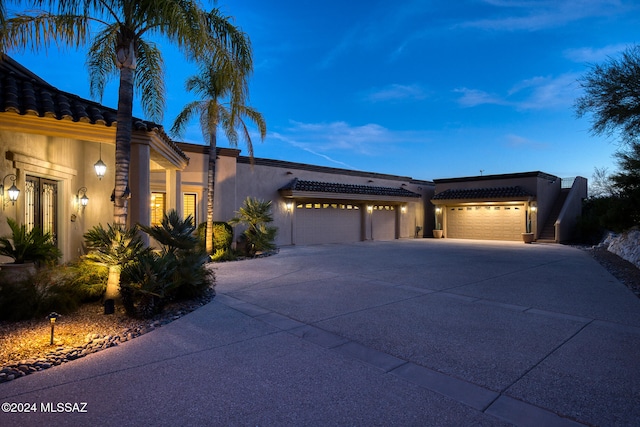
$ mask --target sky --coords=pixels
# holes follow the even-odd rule
[[[216,6],[251,38],[255,68],[250,85],[250,104],[265,116],[269,133],[262,143],[256,131],[252,139],[256,157],[412,177],[420,180],[535,171],[541,171],[563,177],[582,176],[591,179],[595,167],[616,171],[615,151],[620,148],[616,139],[591,134],[589,117],[577,118],[573,105],[582,92],[578,80],[593,66],[619,54],[639,41],[640,2],[632,0],[382,0],[219,0]],[[10,56],[59,89],[90,99],[84,51],[50,49],[44,53],[9,52]],[[159,39],[166,65],[167,107],[162,123],[168,131],[181,109],[196,97],[184,90],[184,79],[197,73],[196,65],[187,63],[173,46]],[[205,144],[198,123],[194,121],[179,141]],[[102,104],[117,107],[117,86],[115,81],[108,86]],[[133,114],[145,119],[138,105]],[[238,147],[247,154],[243,140]],[[217,146],[228,146],[225,140]]]

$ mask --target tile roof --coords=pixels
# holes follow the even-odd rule
[[[0,53],[0,112],[11,112],[21,115],[30,115],[53,118],[59,120],[69,120],[75,122],[83,122],[110,127],[116,122],[117,110],[83,98],[73,94],[59,90],[36,75],[5,54]],[[133,117],[133,126],[135,130],[150,132],[156,130],[169,146],[182,157],[187,159],[186,155],[177,146],[164,132],[161,125]]]
[[[291,191],[312,192],[331,193],[368,195],[375,196],[383,196],[406,197],[419,198],[421,195],[400,187],[398,188],[390,187],[370,186],[351,184],[331,183],[316,181],[300,180],[296,178],[286,185],[278,190],[281,191]]]
[[[472,199],[497,199],[526,198],[534,196],[518,186],[513,186],[511,187],[476,188],[450,189],[441,192],[435,195],[432,200],[449,200]]]

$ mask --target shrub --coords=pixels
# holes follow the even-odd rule
[[[33,274],[22,280],[16,281],[4,280],[0,271],[0,319],[13,321],[45,316],[53,311],[63,314],[69,313],[77,309],[82,302],[99,294],[104,291],[104,287],[99,284],[89,284],[76,274],[79,267],[73,266],[48,266],[39,269]]]
[[[219,249],[211,256],[211,260],[214,262],[229,261],[236,260],[237,256],[235,252],[229,248],[230,249]]]
[[[619,196],[611,196],[586,199],[583,203],[582,215],[577,223],[580,241],[592,244],[598,243],[602,238],[607,230],[621,232],[633,226],[632,214],[632,206],[626,199]]]
[[[224,222],[214,222],[213,226],[214,240],[214,251],[222,250],[226,250],[225,251],[230,249],[233,241],[233,228],[228,223]]]

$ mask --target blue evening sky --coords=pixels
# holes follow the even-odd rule
[[[601,62],[639,41],[640,3],[630,0],[370,0],[220,0],[217,5],[247,33],[253,42],[255,69],[251,82],[250,104],[261,111],[267,120],[268,135],[264,142],[254,137],[255,156],[334,167],[393,174],[428,180],[442,178],[540,170],[563,177],[580,175],[591,179],[595,166],[615,169],[616,140],[591,135],[589,118],[576,119],[572,104],[581,93],[577,80],[588,70],[589,64]],[[89,98],[84,53],[51,50],[45,54],[10,52],[11,56],[56,87]],[[184,91],[184,79],[197,71],[170,46],[161,41],[165,53],[168,103],[163,123],[167,130],[182,107],[194,97]],[[181,140],[203,144],[198,122],[194,122]],[[101,103],[116,108],[116,83],[110,85]],[[140,108],[133,112],[142,118]]]

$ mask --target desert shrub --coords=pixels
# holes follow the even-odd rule
[[[233,241],[233,228],[228,223],[224,222],[214,222],[213,226],[214,240],[214,251],[222,250],[226,250],[225,251],[230,249]]]
[[[214,236],[213,241],[214,252],[220,250],[226,250],[230,249],[233,241],[233,228],[226,222],[217,221],[213,223],[213,232]],[[206,248],[206,239],[207,235],[206,228],[206,223],[203,222],[198,225],[196,232],[198,244],[201,248]]]
[[[580,242],[594,244],[599,242],[607,231],[621,232],[633,226],[634,222],[632,218],[633,209],[630,203],[626,199],[619,196],[610,196],[606,197],[602,197],[586,199],[583,203],[582,215],[579,219],[577,225]]]
[[[22,280],[15,281],[4,278],[2,274],[8,274],[0,272],[0,319],[14,321],[46,316],[53,311],[63,314],[71,313],[78,308],[82,302],[91,295],[91,291],[78,280],[74,280],[72,270],[66,266],[49,266],[40,268],[34,273]]]
[[[218,249],[212,256],[211,254],[211,259],[213,262],[232,261],[237,259],[237,255],[236,254],[233,250],[229,248],[230,249]]]
[[[78,260],[61,267],[63,274],[62,280],[69,284],[78,294],[82,302],[96,301],[102,298],[106,289],[108,274],[108,267],[88,261],[84,257]]]

